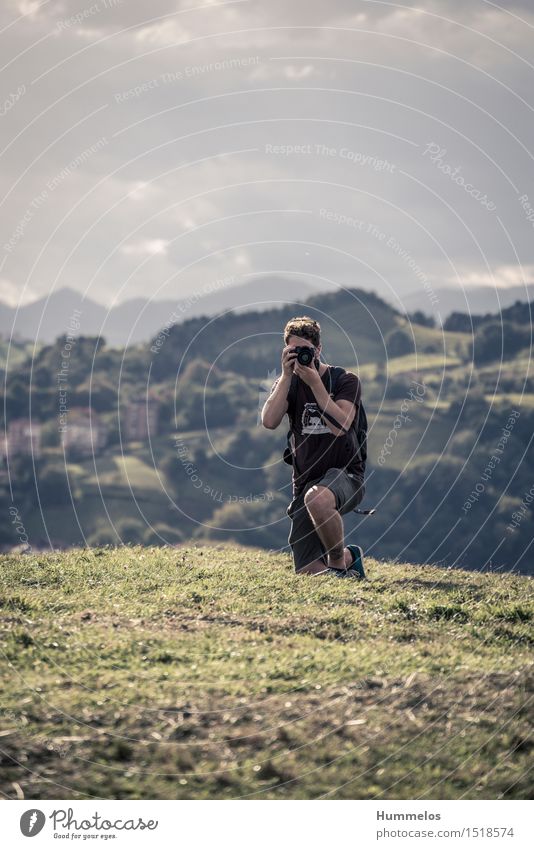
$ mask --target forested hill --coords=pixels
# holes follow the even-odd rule
[[[286,428],[270,433],[259,426],[259,412],[279,367],[283,325],[295,314],[307,313],[320,319],[326,360],[359,373],[370,426],[366,505],[378,508],[370,519],[347,518],[348,535],[373,556],[478,569],[506,569],[534,573],[531,551],[534,490],[531,458],[534,429],[534,379],[531,373],[530,325],[524,321],[530,307],[512,307],[504,321],[498,316],[487,317],[472,333],[433,327],[426,316],[416,313],[409,319],[372,294],[356,288],[261,312],[226,312],[211,318],[190,318],[177,325],[170,319],[146,345],[114,350],[100,337],[61,338],[33,353],[22,345],[9,361],[3,422],[13,449],[0,475],[0,507],[11,520],[2,526],[0,544],[7,548],[29,542],[36,549],[82,544],[127,543],[173,544],[193,539],[230,541],[277,550],[286,547],[290,471],[281,459]],[[38,451],[25,451],[23,434],[29,420],[39,433]],[[77,438],[65,445],[62,425]]]
[[[151,346],[155,354],[164,343],[165,357],[154,357],[153,370],[154,376],[163,377],[176,363],[197,357],[216,364],[219,369],[227,369],[248,375],[264,376],[266,371],[279,363],[283,327],[291,316],[307,314],[318,320],[322,327],[324,356],[328,362],[347,362],[360,364],[372,362],[384,363],[387,359],[415,351],[435,352],[443,350],[443,337],[441,332],[410,320],[373,293],[358,288],[310,297],[305,303],[299,302],[263,312],[223,312],[217,316],[192,318],[161,331],[152,341]],[[458,348],[459,339],[455,334],[444,334],[452,353]]]

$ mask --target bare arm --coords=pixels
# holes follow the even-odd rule
[[[357,408],[353,402],[345,399],[334,402],[324,387],[323,387],[326,397],[323,404],[323,397],[320,391],[316,394],[314,393],[320,407],[324,411],[334,418],[345,430],[339,429],[325,417],[323,419],[324,424],[329,428],[334,435],[339,436],[343,435],[345,431],[349,429],[356,415]]]
[[[282,355],[282,374],[275,388],[263,406],[261,415],[262,425],[268,429],[277,429],[288,409],[287,395],[290,388],[296,354],[292,353],[290,347],[286,346],[283,350]]]

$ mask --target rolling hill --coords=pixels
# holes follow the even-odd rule
[[[288,319],[296,315],[309,315],[321,323],[324,359],[330,363],[349,362],[356,363],[356,367],[369,362],[382,363],[397,356],[418,350],[420,354],[437,353],[453,356],[466,350],[469,338],[466,334],[449,332],[413,323],[372,292],[359,289],[348,289],[309,297],[305,303],[287,303],[277,308],[260,311],[230,312],[213,317],[201,316],[173,325],[168,331],[155,337],[150,350],[154,352],[152,373],[158,380],[183,367],[191,359],[202,358],[220,369],[227,369],[246,376],[265,377],[268,371],[279,366],[283,329]],[[165,356],[159,357],[159,347],[164,350]]]

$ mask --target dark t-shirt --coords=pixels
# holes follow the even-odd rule
[[[361,384],[359,379],[354,373],[346,372],[337,379],[333,401],[346,400],[353,402],[357,408],[353,422],[347,434],[335,436],[323,420],[312,389],[300,379],[293,380],[288,395],[288,410],[294,459],[293,464],[293,489],[296,496],[312,481],[320,479],[330,468],[342,468],[364,480],[365,467],[359,456],[356,432],[359,405],[361,400]],[[322,382],[330,393],[330,376],[328,368],[322,376]]]

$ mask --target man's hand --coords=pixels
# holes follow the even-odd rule
[[[292,346],[287,346],[283,348],[281,362],[283,375],[287,376],[291,376],[293,373],[293,366],[296,361],[297,354],[294,351]]]
[[[291,351],[291,346],[287,346],[283,349],[282,356],[282,373],[275,383],[273,388],[262,409],[261,418],[263,426],[269,429],[273,429],[277,428],[288,410],[288,394],[291,384],[293,372],[293,363],[297,354]]]
[[[295,360],[294,372],[298,377],[312,389],[322,383],[319,373],[314,363],[312,366],[303,366]]]

